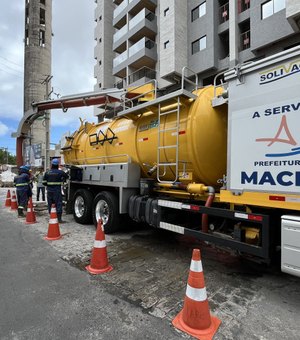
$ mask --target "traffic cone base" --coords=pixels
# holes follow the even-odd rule
[[[52,241],[57,240],[62,238],[62,235],[55,237],[47,237],[49,236],[44,237],[45,240]]]
[[[207,329],[201,330],[192,328],[185,324],[182,317],[183,311],[182,311],[173,319],[172,323],[174,326],[182,331],[187,333],[198,339],[205,340],[211,340],[219,327],[221,323],[221,319],[220,321],[216,316],[210,315],[211,319],[211,324]]]
[[[85,267],[88,272],[95,275],[105,273],[105,272],[109,272],[114,269],[113,268],[111,265],[109,265],[105,268],[101,269],[96,269],[91,267],[91,265],[89,265]]]

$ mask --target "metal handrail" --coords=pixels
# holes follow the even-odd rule
[[[158,98],[157,97],[157,80],[155,79],[153,79],[141,85],[137,86],[130,90],[126,93],[121,95],[121,96],[123,103],[123,110],[126,110],[126,108],[132,108],[134,105],[133,101],[145,96],[146,95],[150,93],[154,93],[154,99]],[[126,95],[148,84],[152,84],[150,83],[154,83],[154,89],[152,89],[148,91],[138,95],[132,98],[127,98]],[[130,103],[129,107],[125,105],[128,103]]]
[[[217,79],[222,76],[227,72],[228,72],[228,70],[224,70],[226,71],[223,71],[217,74],[214,78],[214,99],[216,96],[217,88],[223,88],[224,91],[228,90],[227,89],[228,84],[221,81],[221,84],[219,85],[217,85]],[[226,89],[225,87],[226,85]]]
[[[80,161],[97,160],[104,159],[107,161],[104,163],[100,163],[103,164],[108,164],[107,159],[122,157],[126,157],[128,161],[123,163],[131,163],[132,161],[131,157],[127,154],[120,154],[120,155],[102,156],[97,157],[81,158],[72,159],[71,161],[73,162],[76,161]],[[93,165],[97,165],[95,164],[90,164]]]
[[[182,80],[181,87],[183,91],[184,89],[184,85],[186,80],[187,81],[192,84],[195,85],[195,90],[199,89],[198,88],[198,74],[194,71],[188,67],[186,66],[185,65],[182,69],[182,77],[181,82]],[[190,71],[195,77],[195,82],[194,82],[189,79],[185,77],[185,72],[186,70]]]

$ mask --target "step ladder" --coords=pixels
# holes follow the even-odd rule
[[[179,168],[179,136],[180,114],[180,108],[181,104],[180,100],[180,96],[177,96],[175,103],[175,108],[165,111],[161,109],[161,104],[158,105],[158,137],[157,160],[157,178],[158,182],[172,184],[178,180]],[[162,124],[162,119],[166,120],[167,116],[176,113],[176,117],[174,122],[174,126],[166,128],[160,128],[167,124]],[[175,144],[166,144],[167,139],[163,138],[165,132],[173,131],[176,137]],[[174,161],[170,162],[165,161],[166,158],[165,151],[174,149],[175,153],[175,157]],[[174,176],[173,180],[164,180],[165,175],[166,176],[168,168],[173,172]]]

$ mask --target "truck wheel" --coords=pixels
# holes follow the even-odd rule
[[[93,197],[92,193],[84,189],[79,189],[81,190],[77,190],[74,196],[73,211],[73,215],[76,222],[82,224],[88,224],[92,222],[92,211]]]
[[[93,220],[96,227],[99,219],[101,218],[103,222],[104,232],[108,234],[118,231],[120,228],[120,223],[119,204],[118,200],[116,196],[110,192],[103,191],[96,196],[94,200],[93,207]]]

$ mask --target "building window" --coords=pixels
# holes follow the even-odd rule
[[[25,31],[25,45],[28,46],[29,46],[29,32],[27,28]]]
[[[192,10],[191,15],[192,22],[201,17],[205,15],[206,13],[206,1],[205,1],[198,6]]]
[[[102,38],[99,38],[99,43],[103,42],[102,41]]]
[[[102,15],[99,16],[99,21],[103,20],[102,19]]]
[[[40,2],[43,6],[44,5],[46,4],[46,0],[40,0]]]
[[[169,13],[169,7],[165,9],[164,12],[164,16],[166,17]]]
[[[45,9],[41,8],[40,9],[40,25],[43,25],[44,27],[45,23]]]
[[[164,49],[167,49],[169,44],[169,40],[168,39],[165,43],[164,41]]]
[[[285,8],[285,0],[269,0],[261,5],[261,18],[264,19]]]
[[[40,30],[39,33],[39,46],[44,47],[45,47],[45,32],[44,30]]]
[[[99,61],[99,66],[103,65],[102,64],[102,61],[100,59]]]
[[[99,83],[99,88],[102,88],[102,83]]]
[[[196,53],[205,49],[206,49],[206,36],[204,36],[200,38],[193,42],[192,43],[192,54],[196,54]]]

